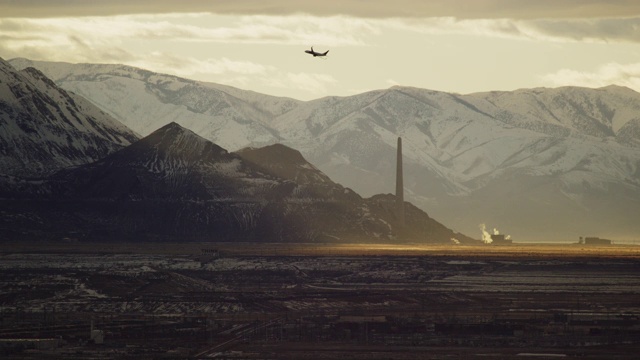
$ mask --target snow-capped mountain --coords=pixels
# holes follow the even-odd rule
[[[14,59],[10,61],[15,68],[36,67],[63,87],[87,98],[133,130],[144,136],[171,122],[175,122],[194,131],[204,137],[227,149],[236,150],[251,144],[258,145],[271,144],[281,140],[277,133],[268,123],[274,118],[296,106],[300,102],[287,98],[271,97],[218,84],[198,82],[121,65],[75,64],[30,61],[25,59]]]
[[[85,236],[89,239],[129,239],[138,241],[159,239],[175,241],[196,240],[279,242],[351,242],[356,241],[449,243],[452,236],[463,242],[474,241],[464,235],[455,233],[410,204],[405,204],[407,219],[405,226],[400,226],[394,212],[396,198],[381,197],[366,199],[334,182],[310,164],[296,151],[281,145],[258,149],[248,149],[239,154],[231,153],[175,123],[170,123],[137,142],[94,163],[62,170],[51,177],[17,189],[0,201],[7,210],[0,222],[0,235],[5,228],[12,231],[6,238],[19,238],[26,233],[41,232],[38,236],[69,237]],[[26,225],[23,219],[39,219]],[[248,159],[259,160],[257,164]]]
[[[393,190],[396,136],[403,137],[406,197],[440,220],[472,234],[482,222],[510,232],[517,238],[564,240],[591,234],[606,237],[632,237],[640,231],[635,215],[640,209],[640,149],[635,130],[640,109],[640,94],[624,88],[583,89],[575,88],[522,90],[516,93],[502,93],[504,104],[498,102],[499,94],[482,94],[460,95],[403,87],[396,87],[343,98],[324,98],[304,104],[278,118],[275,123],[287,145],[297,148],[333,179],[366,195]]]
[[[5,61],[0,58],[0,174],[14,176],[42,176],[65,167],[91,162],[103,157],[137,140],[138,136],[125,126],[85,99],[60,88],[38,70],[31,68],[18,71]]]
[[[640,225],[636,214],[640,213],[640,94],[627,88],[612,86],[596,89],[569,87],[553,89],[526,89],[510,92],[494,92],[463,95],[405,87],[396,87],[345,97],[328,97],[306,102],[268,96],[214,84],[202,83],[118,65],[78,65],[13,59],[12,64],[17,67],[35,66],[63,87],[83,95],[127,125],[144,135],[174,119],[203,137],[231,150],[279,142],[299,150],[303,156],[332,179],[366,196],[394,191],[395,149],[397,136],[403,137],[406,199],[426,210],[434,217],[458,230],[470,234],[479,233],[478,224],[483,223],[510,233],[516,239],[575,240],[580,236],[600,236],[612,238],[640,238]]]

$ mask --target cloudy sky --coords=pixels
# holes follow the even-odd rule
[[[411,86],[458,93],[572,85],[595,87],[618,84],[640,91],[640,0],[338,0],[180,0],[0,0],[0,57],[7,59],[16,57],[77,63],[121,63],[198,80],[215,82],[268,94],[307,100],[330,95],[342,96],[398,85]],[[311,46],[318,51],[330,50],[327,59],[313,58],[303,52]]]

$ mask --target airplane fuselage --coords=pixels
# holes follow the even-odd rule
[[[312,46],[311,50],[305,50],[305,54],[306,53],[313,55],[315,57],[322,56],[326,56],[329,51],[327,49],[327,51],[323,53],[315,52]]]

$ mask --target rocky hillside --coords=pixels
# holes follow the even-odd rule
[[[407,212],[411,214],[405,226],[398,224],[393,209],[395,202],[393,196],[364,199],[354,192],[335,183],[305,160],[298,151],[279,145],[231,153],[175,123],[170,123],[133,144],[94,163],[63,170],[44,181],[31,182],[4,195],[3,206],[5,210],[0,229],[5,231],[5,238],[69,238],[144,241],[242,241],[275,242],[383,242],[450,243],[453,236],[460,241],[474,243],[472,239],[456,233],[430,218],[427,214],[407,203]]]

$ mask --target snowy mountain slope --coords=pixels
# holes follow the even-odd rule
[[[292,147],[303,149],[311,148],[309,159],[334,178],[331,168],[358,167],[364,172],[380,173],[381,159],[388,172],[394,166],[393,150],[396,136],[403,136],[405,144],[404,155],[408,164],[405,168],[410,173],[418,166],[431,172],[435,185],[426,196],[465,195],[481,188],[507,168],[517,168],[524,172],[538,175],[567,172],[580,166],[615,177],[629,176],[629,169],[636,167],[631,159],[637,158],[639,150],[612,141],[579,133],[574,136],[566,129],[555,136],[536,131],[527,126],[515,127],[496,120],[486,113],[464,104],[460,105],[455,95],[424,91],[397,88],[386,91],[366,106],[350,112],[345,116],[331,114],[322,116],[340,120],[325,128],[319,128],[314,115],[310,115],[305,122],[300,121],[290,130],[278,129]],[[387,189],[392,188],[393,177],[388,175]],[[292,117],[296,115],[296,109],[282,117]],[[350,179],[339,179],[350,185]],[[372,189],[374,193],[383,189]]]
[[[366,196],[394,191],[395,149],[397,136],[403,136],[406,197],[436,218],[464,232],[475,233],[480,222],[510,230],[515,238],[543,239],[560,236],[573,239],[580,235],[640,237],[640,225],[632,214],[640,212],[640,94],[627,88],[613,86],[597,89],[570,87],[551,89],[526,89],[510,92],[494,92],[463,95],[406,87],[396,87],[345,97],[328,97],[306,102],[278,98],[116,66],[59,64],[16,59],[13,64],[32,64],[53,77],[61,86],[79,91],[126,123],[140,123],[139,129],[159,127],[173,119],[202,136],[232,150],[278,142],[299,150],[303,156],[334,180]],[[221,91],[203,94],[206,87]]]
[[[36,67],[52,78],[58,84],[87,98],[135,131],[145,136],[162,126],[174,121],[193,130],[223,147],[235,150],[250,144],[270,144],[280,140],[279,134],[268,125],[273,118],[288,111],[300,102],[292,99],[267,96],[222,85],[198,82],[121,65],[75,64],[62,63],[38,62],[23,59],[14,59],[10,62],[17,68]]]
[[[635,113],[640,94],[620,88],[590,89],[550,89],[547,97],[554,99],[553,93],[560,92],[562,100],[545,106],[546,118],[530,115],[543,113],[542,101],[530,102],[527,95],[517,96],[501,109],[485,99],[486,94],[458,95],[418,89],[397,87],[382,92],[360,95],[371,100],[363,107],[361,99],[342,98],[343,105],[322,106],[323,110],[297,109],[279,118],[295,125],[288,130],[283,127],[278,129],[291,147],[307,149],[308,159],[334,179],[367,195],[392,190],[394,184],[395,136],[403,136],[405,164],[405,186],[409,193],[407,197],[437,218],[469,233],[480,223],[489,222],[498,227],[514,227],[516,236],[533,239],[572,238],[584,233],[631,238],[640,231],[633,214],[640,211],[640,149],[634,131],[636,124]],[[573,105],[567,108],[560,105],[583,103],[592,98],[589,112]],[[351,111],[330,112],[332,108],[340,109],[358,103]],[[295,124],[294,115],[304,111],[308,112]],[[316,113],[331,120],[316,121]],[[606,100],[608,92],[613,92],[610,101]],[[623,135],[618,139],[614,127]],[[583,112],[591,115],[579,117]]]
[[[61,89],[39,71],[33,68],[28,68],[19,72],[4,60],[0,59],[0,174],[20,176],[42,176],[61,168],[94,161],[129,144],[137,139],[137,135],[133,132],[82,97]]]
[[[623,126],[630,121],[638,118],[640,106],[637,102],[637,93],[630,89],[616,86],[610,86],[605,88],[595,89],[568,87],[552,89],[525,89],[512,92],[497,92],[474,94],[464,97],[481,110],[500,120],[518,127],[549,125],[541,130],[548,134],[553,135],[553,130],[560,131],[570,130],[582,134],[600,138],[615,137]],[[509,109],[508,113],[503,109]]]

